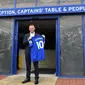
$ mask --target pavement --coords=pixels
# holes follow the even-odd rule
[[[59,78],[55,76],[51,75],[53,76],[49,75],[51,76],[46,75],[42,76],[44,75],[40,75],[39,84],[37,85],[85,85],[85,78]],[[19,75],[13,75],[11,76],[0,76],[0,85],[34,85],[34,78],[32,75],[31,80],[32,81],[25,84],[20,83],[25,79],[25,76]]]
[[[56,85],[85,85],[85,78],[58,78],[56,82]]]
[[[25,76],[13,75],[11,76],[5,77],[0,80],[0,85],[34,85],[34,77],[31,77],[31,82],[25,83],[27,84],[23,84],[21,83],[25,78]],[[37,85],[55,85],[55,83],[57,79],[56,75],[55,77],[49,77],[47,76],[43,77],[44,76],[40,77],[39,82],[39,84]]]

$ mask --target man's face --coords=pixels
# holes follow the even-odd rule
[[[30,25],[29,28],[29,30],[32,34],[35,30],[35,29],[34,25]]]

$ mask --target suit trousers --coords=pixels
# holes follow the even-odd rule
[[[29,78],[30,78],[31,70],[31,58],[30,54],[26,53],[25,54],[26,66],[26,77]],[[35,78],[39,78],[39,74],[38,65],[38,61],[35,61],[34,63],[33,61],[34,69]]]

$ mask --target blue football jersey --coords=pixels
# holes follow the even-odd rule
[[[40,35],[39,35],[32,37],[33,38],[29,41],[29,45],[31,49],[31,60],[34,61],[38,61],[46,59],[45,58],[44,46],[45,42],[45,38]]]

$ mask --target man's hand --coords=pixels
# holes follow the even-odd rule
[[[28,41],[32,38],[31,35],[28,39]]]
[[[45,35],[43,35],[41,36],[45,38]]]
[[[45,39],[45,35],[42,34],[42,37]],[[44,42],[45,45],[45,40]]]

